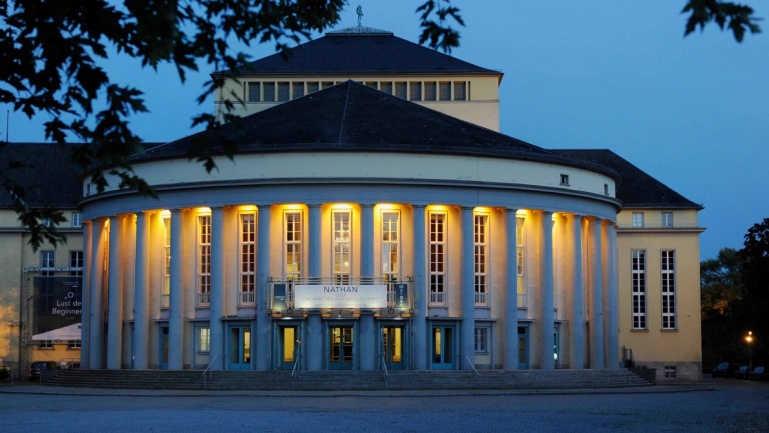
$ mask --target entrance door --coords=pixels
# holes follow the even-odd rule
[[[353,358],[354,338],[352,326],[334,326],[329,328],[329,339],[330,343],[329,360],[329,369],[353,369]]]
[[[528,327],[518,327],[518,336],[519,342],[518,346],[519,350],[519,369],[529,369],[528,354]]]
[[[251,350],[250,346],[251,340],[251,333],[250,326],[230,326],[229,341],[229,369],[234,370],[246,370],[250,369]]]
[[[384,357],[384,361],[388,370],[400,370],[404,369],[405,358],[404,354],[405,342],[404,340],[405,334],[403,327],[381,327],[381,333],[382,353]]]
[[[432,369],[454,369],[454,343],[454,328],[447,326],[433,326],[432,331]]]
[[[159,363],[160,369],[168,369],[169,349],[169,326],[161,326],[159,329],[160,338],[159,339]]]
[[[286,327],[280,326],[278,328],[279,354],[278,352],[279,363],[278,368],[283,369],[293,369],[295,363],[300,356],[301,352],[299,327]]]

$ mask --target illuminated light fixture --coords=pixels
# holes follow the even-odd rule
[[[209,207],[201,207],[196,209],[198,213],[209,213],[211,212],[211,208]]]
[[[352,207],[350,204],[346,203],[340,203],[332,205],[332,209],[351,209]]]
[[[447,206],[443,205],[430,205],[432,206],[428,206],[428,210],[435,211],[445,211],[447,210]]]
[[[257,209],[255,205],[243,205],[238,207],[238,210],[243,211],[256,211]]]
[[[482,213],[488,213],[490,212],[489,208],[485,207],[475,207],[473,210],[473,212]]]
[[[525,209],[519,209],[516,211],[516,215],[522,215],[520,216],[526,215],[530,212],[529,211]]]
[[[298,210],[302,209],[302,205],[300,204],[287,204],[283,206],[283,209],[288,210]]]
[[[170,217],[171,215],[171,211],[167,209],[165,209],[161,211],[161,217]]]
[[[380,209],[387,210],[396,208],[395,204],[388,203],[385,203],[381,204],[377,204],[377,207]]]

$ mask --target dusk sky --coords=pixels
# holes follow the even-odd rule
[[[544,148],[608,148],[694,202],[704,205],[699,225],[707,229],[701,236],[701,259],[714,258],[722,247],[741,248],[747,228],[769,216],[769,196],[766,170],[769,166],[769,1],[751,1],[765,33],[746,36],[741,44],[714,25],[683,38],[686,16],[680,14],[685,0],[586,1],[518,0],[475,1],[455,0],[467,25],[461,31],[461,46],[451,54],[482,67],[503,71],[504,75],[500,88],[502,132]],[[190,117],[213,108],[212,98],[201,107],[194,102],[213,67],[204,64],[200,73],[189,75],[186,85],[181,85],[174,69],[144,70],[133,59],[115,58],[105,63],[116,82],[132,85],[145,92],[150,114],[139,115],[131,123],[144,141],[169,142],[197,131],[190,130]],[[357,25],[356,6],[363,5],[363,25],[394,32],[397,36],[417,43],[420,30],[415,10],[423,1],[351,0],[336,30]],[[14,142],[45,141],[39,121],[29,122],[23,114],[10,112],[8,132],[2,124],[2,137]],[[248,50],[255,59],[274,53],[273,44],[255,46]]]

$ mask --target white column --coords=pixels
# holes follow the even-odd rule
[[[225,226],[224,219],[225,210],[221,207],[212,208],[211,270],[211,287],[210,312],[210,345],[209,360],[214,362],[212,368],[218,370],[224,369],[224,327],[222,319],[225,314],[224,308],[225,290],[225,260],[224,256],[225,244]]]
[[[554,327],[554,287],[553,264],[553,232],[552,212],[542,212],[541,217],[541,232],[540,236],[541,242],[540,249],[541,259],[540,264],[541,282],[541,304],[542,336],[541,369],[554,369],[554,347],[553,347],[555,328]]]
[[[414,261],[413,266],[414,274],[413,295],[415,312],[412,320],[413,330],[413,346],[414,352],[413,357],[415,370],[426,370],[428,366],[428,334],[426,316],[427,312],[426,287],[425,232],[425,205],[412,205],[413,223],[413,253]]]
[[[608,330],[607,343],[608,344],[607,363],[608,368],[620,368],[620,353],[618,337],[619,329],[619,319],[618,315],[619,307],[619,299],[617,253],[617,249],[616,228],[613,222],[609,221],[607,225],[608,237],[608,254],[607,258],[609,270],[608,293],[608,301],[607,326]]]
[[[171,212],[171,252],[170,275],[169,316],[169,335],[168,366],[169,370],[183,370],[183,353],[184,303],[183,283],[184,241],[183,210],[174,208]]]
[[[308,235],[309,251],[309,277],[320,281],[322,274],[322,229],[321,204],[312,204],[308,206],[309,208],[309,231]],[[323,340],[324,338],[320,313],[311,313],[307,321],[308,325],[306,342],[303,346],[307,369],[310,370],[319,370],[322,368],[323,354]]]
[[[461,357],[459,364],[461,369],[472,369],[467,360],[474,364],[474,336],[475,322],[474,318],[475,310],[474,263],[475,258],[474,251],[474,226],[473,209],[469,207],[462,207],[460,225],[461,235],[461,251],[460,255],[461,263],[460,269],[461,279],[460,291],[461,307],[461,323],[460,331]]]
[[[110,218],[109,243],[108,309],[107,350],[107,369],[120,369],[121,365],[122,333],[122,322],[123,318],[122,311],[122,267],[123,216],[114,216]]]
[[[84,268],[82,286],[81,301],[81,341],[80,360],[81,368],[86,369],[90,368],[90,310],[91,306],[89,301],[91,290],[90,279],[91,259],[93,255],[92,249],[93,225],[91,221],[84,221],[83,230],[83,264]]]
[[[375,242],[374,235],[374,205],[370,204],[361,204],[361,251],[360,255],[361,259],[361,278],[372,278],[375,276],[374,257]]]
[[[518,323],[517,317],[518,283],[517,258],[517,222],[516,209],[505,209],[505,235],[506,243],[505,268],[506,278],[505,291],[504,338],[504,370],[518,370],[519,362]]]
[[[253,350],[256,360],[255,369],[264,370],[269,370],[270,346],[270,319],[267,313],[267,307],[270,303],[270,286],[268,280],[270,276],[271,254],[270,230],[271,218],[271,205],[258,205],[258,253],[257,276],[256,332],[254,333],[255,345]]]
[[[595,369],[600,369],[604,368],[604,345],[603,296],[602,281],[603,277],[602,264],[602,253],[601,249],[602,241],[601,219],[596,219],[590,222],[590,229],[591,240],[589,253],[591,262],[590,283],[591,300],[590,305],[590,328],[591,354],[591,367]]]
[[[582,252],[582,216],[578,215],[574,215],[569,217],[572,239],[572,262],[570,279],[572,283],[570,293],[569,332],[570,362],[572,368],[579,369],[583,369],[585,364],[584,357],[584,325],[583,302],[583,274],[582,269],[583,265]]]
[[[309,209],[309,233],[308,237],[309,249],[309,268],[308,270],[310,278],[316,278],[319,280],[322,276],[322,228],[321,205],[317,204],[308,205]]]
[[[135,278],[134,291],[135,295],[134,308],[135,312],[133,340],[134,360],[133,369],[148,369],[148,359],[149,341],[148,337],[149,331],[149,260],[151,221],[152,212],[137,212],[136,229]]]
[[[93,221],[92,236],[92,254],[89,267],[91,275],[90,280],[91,284],[90,293],[90,319],[89,330],[90,334],[89,338],[90,342],[90,358],[89,367],[93,369],[100,369],[104,368],[104,309],[103,301],[104,297],[104,283],[103,279],[105,270],[103,265],[105,250],[104,246],[105,224],[108,219],[99,219]]]

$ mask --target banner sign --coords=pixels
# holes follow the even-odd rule
[[[286,284],[274,284],[273,289],[273,303],[272,308],[278,310],[284,310],[286,307]]]
[[[81,339],[82,285],[82,277],[38,276],[33,276],[33,295],[32,340],[53,340],[68,341]]]
[[[408,294],[408,284],[395,284],[395,308],[400,309],[409,309]]]
[[[313,309],[322,308],[349,308],[372,309],[382,309],[387,308],[387,285],[294,285],[294,296],[295,308]]]

